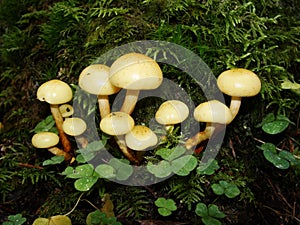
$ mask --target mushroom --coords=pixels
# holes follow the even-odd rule
[[[73,115],[74,111],[74,109],[72,105],[68,104],[63,104],[59,106],[59,110],[63,118],[69,117]]]
[[[58,156],[63,155],[66,161],[72,158],[72,156],[68,153],[62,150],[57,147],[55,147],[59,142],[59,136],[56,134],[52,132],[40,132],[33,135],[31,142],[32,140],[32,145],[37,148],[47,148],[49,152],[53,153],[53,154]]]
[[[155,89],[160,86],[163,80],[162,72],[159,66],[156,61],[149,57],[145,55],[138,53],[129,53],[120,57],[111,65],[109,75],[109,79],[112,84],[120,88],[126,89],[126,93],[124,101],[120,111],[131,114],[134,109],[137,102],[140,90],[150,90]]]
[[[72,99],[73,95],[72,91],[69,85],[66,83],[62,81],[56,79],[52,80],[51,80],[44,83],[38,88],[37,93],[37,98],[41,101],[45,101],[50,104],[50,107],[52,115],[55,121],[64,150],[64,151],[69,152],[71,151],[71,144],[67,136],[64,132],[62,128],[63,118],[59,110],[59,104],[63,104],[70,101]]]
[[[257,95],[261,89],[261,82],[259,78],[256,74],[249,70],[241,68],[236,68],[234,69],[228,70],[221,73],[217,79],[217,84],[220,90],[227,95],[231,96],[230,110],[232,114],[232,119],[235,118],[239,110],[241,103],[241,97],[248,97]]]
[[[110,112],[110,107],[109,103],[108,96],[116,93],[121,89],[111,84],[109,80],[109,72],[110,68],[108,66],[100,64],[94,64],[85,68],[81,73],[79,77],[79,81],[78,82],[80,87],[85,91],[91,94],[97,95],[100,114],[101,118],[102,118],[109,114]]]
[[[132,117],[128,114],[124,112],[112,112],[103,118],[100,122],[100,128],[103,132],[108,134],[114,136],[117,143],[123,153],[130,161],[136,163],[136,164],[140,163],[138,161],[131,151],[128,149],[126,144],[124,135],[132,130],[135,124],[135,123]]]
[[[134,150],[138,151],[142,151],[148,148],[156,145],[158,141],[158,139],[155,133],[149,128],[145,126],[141,125],[136,125],[130,132],[125,135],[125,140],[128,147]]]
[[[71,136],[77,136],[77,139],[80,143],[83,148],[87,146],[88,144],[88,143],[87,139],[81,136],[80,135],[84,133],[87,128],[87,126],[84,120],[80,118],[76,117],[71,117],[73,118],[66,118],[64,122],[63,123],[63,129],[65,133]]]
[[[206,126],[204,131],[199,132],[195,135],[187,140],[185,144],[186,148],[190,149],[203,141],[204,141],[210,138],[214,132],[217,126],[219,126],[222,124],[229,124],[232,120],[232,115],[230,109],[224,104],[217,100],[213,100],[206,102],[202,103],[195,108],[194,113],[194,118],[199,122],[206,122]]]
[[[172,132],[173,129],[175,124],[181,123],[188,117],[189,113],[189,109],[186,104],[178,100],[169,100],[164,102],[160,105],[160,106],[155,115],[155,118],[158,123],[165,125],[167,132]]]

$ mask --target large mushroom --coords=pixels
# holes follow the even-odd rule
[[[62,104],[69,102],[72,99],[73,95],[72,91],[69,85],[66,83],[62,81],[57,79],[53,79],[44,83],[38,88],[37,93],[37,98],[41,101],[45,101],[50,104],[50,106],[51,112],[56,124],[64,151],[69,152],[71,151],[71,144],[67,136],[64,132],[62,126],[63,122],[63,118],[59,110],[59,105]]]
[[[197,133],[197,134],[190,138],[186,141],[185,145],[187,149],[191,149],[193,147],[210,138],[214,132],[217,126],[228,124],[232,121],[232,115],[230,109],[224,104],[219,101],[215,100],[213,100],[206,102],[202,103],[195,108],[194,113],[194,118],[199,122],[205,122],[206,124],[205,130]]]
[[[131,114],[134,109],[137,102],[140,90],[150,90],[158,88],[161,84],[163,80],[162,72],[159,66],[156,61],[149,57],[143,54],[137,53],[129,53],[120,57],[111,65],[109,75],[109,79],[112,84],[120,88],[126,89],[126,95],[122,106],[120,111],[125,112]]]
[[[114,136],[117,143],[123,153],[130,161],[135,163],[137,164],[139,163],[137,159],[132,152],[128,149],[126,144],[124,135],[132,130],[135,124],[134,120],[133,119],[130,115],[124,112],[111,112],[111,113],[104,117],[100,122],[100,129],[105,133]]]
[[[69,160],[73,157],[70,154],[62,150],[57,147],[55,147],[59,142],[59,136],[56,134],[52,132],[40,132],[33,135],[31,142],[32,140],[32,145],[37,148],[43,148],[48,149],[48,151],[55,155],[60,156],[60,155],[64,156],[65,160]]]
[[[181,101],[177,100],[170,100],[163,102],[158,109],[155,115],[155,118],[157,122],[165,126],[167,132],[172,132],[173,129],[175,124],[181,123],[188,117],[189,113],[189,109],[186,104]]]
[[[101,118],[103,118],[110,113],[110,108],[108,96],[116,93],[121,89],[111,84],[109,80],[109,72],[110,68],[108,66],[100,64],[94,64],[85,68],[81,73],[79,77],[79,81],[78,81],[80,88],[89,93],[95,95],[97,95],[100,114]]]
[[[249,97],[257,95],[261,89],[261,82],[259,78],[256,74],[249,70],[241,68],[236,68],[234,69],[228,70],[221,73],[217,79],[217,84],[220,90],[227,95],[231,96],[230,110],[232,114],[232,119],[235,118],[240,108],[241,102],[241,97]]]

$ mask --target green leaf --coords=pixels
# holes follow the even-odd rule
[[[269,123],[267,123],[262,126],[262,130],[267,133],[270,134],[276,134],[280,133],[286,129],[289,125],[289,122],[285,120],[277,120]]]
[[[166,160],[171,161],[176,158],[177,158],[183,154],[185,153],[186,149],[182,146],[178,146],[176,147],[171,149],[165,148],[160,149],[156,151],[156,154],[161,156],[162,158]]]
[[[197,169],[197,173],[201,175],[211,175],[215,173],[215,171],[219,169],[220,168],[218,164],[218,161],[214,159],[210,159],[207,163],[200,163],[199,167]]]
[[[163,160],[156,164],[148,163],[147,166],[147,170],[151,173],[155,175],[156,177],[161,178],[168,177],[172,172],[170,163],[167,161]]]
[[[160,215],[164,216],[168,216],[172,214],[172,213],[169,209],[163,208],[158,208],[158,211]]]
[[[54,156],[50,159],[46,160],[43,162],[43,166],[49,165],[53,165],[62,163],[64,160],[64,156]]]
[[[260,146],[257,147],[262,150],[266,150],[271,152],[275,154],[276,154],[277,150],[276,151],[276,146],[274,144],[270,143],[267,143],[269,142],[263,144]]]
[[[157,207],[159,207],[158,209],[158,213],[159,211],[160,215],[167,216],[171,215],[172,211],[178,210],[175,202],[173,199],[166,199],[162,197],[160,197],[154,202]]]
[[[222,223],[217,219],[210,217],[204,217],[200,220],[206,225],[222,225]]]
[[[75,181],[74,186],[77,189],[75,190],[82,191],[89,191],[92,186],[97,182],[98,178],[99,177],[93,176],[89,176],[91,177],[84,177],[79,179]]]
[[[272,152],[268,150],[264,150],[263,155],[264,153],[265,158],[270,162],[276,167],[280,169],[288,169],[290,165],[288,161],[286,159],[282,158],[277,154],[275,154]]]
[[[181,176],[187,176],[191,171],[195,169],[198,163],[197,159],[195,156],[189,155],[185,155],[171,162],[171,167],[173,172],[178,175]]]
[[[218,206],[214,204],[210,204],[208,207],[208,215],[215,218],[224,218],[226,215],[222,212],[219,210]]]
[[[212,184],[211,187],[214,193],[218,195],[223,195],[225,192],[224,187],[223,189],[222,185],[218,184]]]
[[[98,174],[100,178],[105,178],[107,179],[112,178],[116,176],[115,171],[115,169],[111,166],[107,164],[101,164],[97,166],[95,170]]]
[[[132,175],[133,171],[133,167],[130,165],[128,164],[131,163],[127,160],[121,160],[114,158],[113,158],[109,161],[109,165],[110,165],[115,169],[116,173],[116,179],[119,180],[126,180]]]
[[[225,190],[225,196],[227,196],[229,198],[233,198],[239,195],[240,193],[240,191],[238,187],[234,184],[230,184]]]
[[[278,155],[280,157],[289,161],[291,164],[296,165],[300,165],[300,161],[296,159],[293,153],[283,150],[284,151],[280,151]]]
[[[56,128],[53,126],[55,126],[55,122],[52,115],[50,115],[47,117],[36,125],[36,126],[31,132],[39,133],[40,132],[47,131],[51,131],[57,134],[58,134],[58,132]],[[54,128],[56,129],[53,129]]]
[[[67,167],[63,173],[62,171],[62,175],[66,175],[68,178],[72,178],[76,179],[77,178],[88,177],[93,175],[94,171],[93,165],[89,164],[86,164],[78,166],[75,169],[71,167]]]
[[[207,217],[208,215],[208,211],[207,206],[203,203],[198,203],[196,206],[195,212],[198,216],[203,217]]]

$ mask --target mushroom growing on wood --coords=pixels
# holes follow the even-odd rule
[[[51,80],[44,83],[38,88],[37,93],[37,98],[41,101],[45,101],[50,104],[50,107],[52,115],[55,121],[64,150],[64,151],[69,152],[71,151],[71,144],[67,136],[64,132],[62,128],[63,120],[63,118],[59,110],[59,104],[63,104],[68,102],[72,99],[73,95],[72,91],[69,85],[66,83],[62,81],[55,79]]]
[[[37,148],[44,148],[48,149],[48,151],[55,155],[60,156],[60,155],[64,156],[65,160],[69,160],[73,157],[70,154],[64,151],[63,151],[57,147],[55,147],[59,142],[59,136],[56,134],[52,132],[40,132],[33,135],[31,142],[32,140],[32,145]]]
[[[169,100],[164,102],[160,105],[160,106],[155,115],[155,118],[158,123],[165,125],[167,132],[172,132],[173,129],[175,124],[181,123],[188,117],[189,113],[189,109],[186,104],[178,100]]]
[[[124,135],[132,130],[135,124],[135,123],[132,117],[128,114],[124,112],[112,112],[103,118],[100,122],[100,128],[103,132],[108,134],[114,136],[117,143],[123,153],[130,161],[136,163],[136,164],[140,163],[138,161],[131,151],[128,149],[126,144]]]
[[[159,66],[156,61],[149,57],[145,55],[138,53],[129,53],[120,57],[111,65],[109,75],[109,79],[112,84],[120,88],[126,89],[126,95],[122,106],[120,111],[131,114],[134,109],[137,102],[140,90],[150,90],[158,88],[161,84],[163,80],[162,72]]]
[[[81,73],[79,77],[79,81],[78,81],[80,88],[87,92],[91,94],[97,95],[100,114],[101,118],[103,118],[110,113],[110,108],[108,96],[116,93],[121,89],[111,84],[109,80],[109,72],[110,68],[108,66],[100,64],[94,64],[85,68]]]
[[[249,97],[257,95],[261,89],[261,82],[259,78],[256,74],[249,70],[241,68],[236,68],[234,69],[228,70],[221,73],[217,79],[217,84],[220,90],[227,95],[231,96],[230,110],[234,119],[238,113],[241,103],[241,97]]]
[[[209,139],[212,135],[216,128],[216,126],[220,126],[220,124],[229,124],[232,120],[232,115],[230,109],[224,104],[216,100],[212,100],[207,102],[202,103],[195,108],[194,113],[194,118],[199,122],[206,122],[206,127],[204,131],[199,132],[195,135],[187,140],[185,144],[186,148],[190,149],[205,140]]]

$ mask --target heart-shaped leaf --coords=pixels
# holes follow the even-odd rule
[[[186,155],[172,161],[171,164],[172,171],[176,174],[180,176],[187,176],[192,170],[196,168],[198,161],[197,163],[197,158],[191,155]]]
[[[107,164],[101,164],[97,166],[95,170],[98,174],[100,178],[104,178],[109,179],[115,177],[116,173],[115,175],[115,169],[111,166]]]
[[[79,179],[75,181],[74,186],[78,191],[89,191],[93,185],[97,182],[98,178],[99,177],[93,176],[89,176],[91,177],[87,177],[79,178]]]
[[[168,177],[172,172],[170,163],[167,161],[163,160],[156,164],[148,163],[147,168],[148,171],[156,176],[156,177],[161,178]]]

